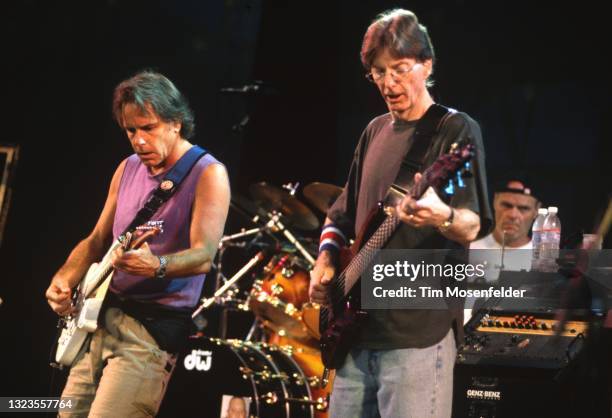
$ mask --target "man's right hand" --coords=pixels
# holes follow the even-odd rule
[[[70,287],[64,282],[53,280],[45,293],[48,303],[53,311],[62,316],[68,315],[73,312],[73,309],[71,296],[72,292]]]
[[[327,251],[323,251],[318,257],[314,267],[310,274],[310,279],[309,296],[311,301],[323,305],[330,305],[329,292],[329,284],[336,272],[335,264]]]

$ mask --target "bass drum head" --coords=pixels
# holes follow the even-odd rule
[[[188,349],[179,356],[175,369],[159,411],[158,417],[176,417],[225,418],[228,414],[228,408],[231,402],[238,408],[247,411],[246,417],[271,418],[312,418],[315,410],[311,405],[285,402],[286,398],[303,399],[311,399],[309,387],[299,366],[286,354],[277,347],[235,340],[228,340],[201,338],[191,340]]]

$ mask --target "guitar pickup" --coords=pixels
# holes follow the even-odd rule
[[[97,319],[102,306],[103,300],[94,298],[85,300],[79,315],[77,322],[77,327],[84,330],[88,332],[93,332],[97,329],[98,325]]]

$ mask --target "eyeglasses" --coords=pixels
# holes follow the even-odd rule
[[[397,82],[404,80],[408,75],[419,63],[416,63],[409,67],[403,65],[389,70],[389,73],[394,81]],[[377,83],[385,79],[387,72],[372,68],[365,76],[367,80],[373,83]]]

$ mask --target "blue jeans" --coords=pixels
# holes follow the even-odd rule
[[[377,417],[390,418],[450,418],[452,409],[453,372],[456,353],[456,348],[452,328],[441,341],[430,347],[388,350],[355,349],[350,352],[343,367],[336,372],[330,405],[330,418],[373,418]]]

